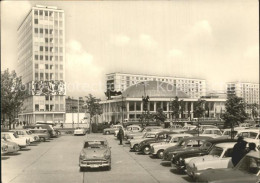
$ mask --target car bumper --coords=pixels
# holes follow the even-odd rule
[[[87,161],[81,160],[79,164],[80,167],[91,168],[107,167],[111,166],[111,163],[108,161],[93,161],[89,160]]]
[[[195,172],[191,167],[187,166],[185,171],[187,174],[189,176],[193,178],[195,174]]]

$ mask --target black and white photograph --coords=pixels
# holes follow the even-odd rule
[[[260,183],[260,120],[259,89],[259,0],[101,0],[42,0],[36,1],[26,0],[1,0],[1,7],[1,160],[1,183],[191,183],[195,182],[208,183]]]

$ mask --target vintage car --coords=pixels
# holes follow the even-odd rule
[[[190,137],[193,135],[187,134],[173,134],[169,135],[166,141],[166,142],[153,143],[149,145],[151,146],[150,154],[161,159],[163,158],[163,153],[166,148],[177,145],[179,141],[183,139],[184,138]]]
[[[77,127],[74,131],[74,136],[79,135],[86,135],[86,133],[87,133],[85,128]]]
[[[254,151],[250,151],[234,168],[218,169],[210,169],[201,171],[197,171],[195,175],[195,178],[197,182],[218,183],[258,183],[260,179],[260,156],[259,152]]]
[[[260,145],[260,133],[259,129],[243,129],[245,130],[240,130],[235,137],[235,138],[239,138],[237,137],[242,136],[246,142],[251,143],[255,143],[257,147],[258,146]]]
[[[144,128],[139,132],[127,133],[125,136],[126,139],[132,139],[138,137],[136,136],[141,137],[145,134],[144,133],[152,131],[165,130],[160,126],[147,126]]]
[[[112,128],[106,128],[103,130],[103,134],[105,135],[114,134],[116,130],[119,130],[121,126],[122,129],[124,127],[121,125],[114,125],[112,126],[110,127]]]
[[[206,155],[199,157],[192,158],[187,162],[186,163],[186,171],[188,175],[194,178],[194,174],[195,175],[197,171],[209,169],[229,168],[231,168],[233,165],[231,161],[232,151],[233,153],[233,148],[236,143],[237,142],[230,142],[226,143],[223,143],[215,145],[211,150],[208,155]]]
[[[47,130],[48,129],[28,129],[30,133],[31,133],[38,136],[40,140],[40,141],[45,142],[45,141],[50,139],[50,135]]]
[[[16,153],[20,149],[17,143],[9,141],[6,140],[4,136],[2,139],[1,137],[1,143],[7,145],[7,152],[5,153]]]
[[[132,150],[136,152],[139,150],[138,147],[139,143],[146,139],[156,138],[154,137],[156,137],[156,133],[157,134],[161,131],[150,131],[152,132],[147,132],[144,134],[142,138],[132,139],[130,139],[130,150]]]
[[[204,137],[196,136],[194,137],[190,137],[182,139],[178,144],[178,145],[167,148],[165,150],[163,154],[163,158],[162,160],[166,162],[170,162],[174,154],[177,154],[179,152],[188,151],[192,149],[199,149],[200,146],[206,141],[213,138],[209,137]]]
[[[209,129],[205,129],[202,133],[202,134],[199,135],[202,136],[208,136],[213,138],[217,138],[222,136],[222,133],[220,129],[214,128],[207,128]]]
[[[26,129],[22,129],[24,130],[12,130],[12,132],[14,132],[20,137],[25,137],[30,140],[30,143],[35,142],[35,139],[33,135],[28,134]]]
[[[150,154],[150,150],[151,148],[150,144],[153,143],[166,142],[167,139],[170,134],[175,134],[178,132],[170,131],[162,131],[158,133],[157,133],[155,137],[155,138],[146,139],[142,141],[138,144],[138,151],[146,155]]]
[[[1,132],[1,138],[3,138],[3,137],[8,141],[14,142],[17,143],[20,148],[24,148],[29,145],[30,145],[30,141],[25,137],[19,137],[16,133],[12,132]]]
[[[138,125],[129,125],[131,126],[127,126],[126,128],[123,128],[124,136],[125,136],[129,133],[136,133],[142,131],[142,128]],[[116,138],[119,131],[119,129],[118,129],[116,130],[115,131],[114,135]]]
[[[79,160],[80,171],[81,171],[85,168],[91,168],[106,167],[109,171],[111,168],[111,151],[107,141],[105,138],[96,138],[92,137],[94,138],[89,138],[83,142],[83,148],[80,153]]]
[[[46,129],[48,132],[51,138],[58,137],[58,135],[57,131],[55,131],[53,127],[51,126],[53,125],[40,124],[36,124],[38,125],[32,125],[26,126],[23,128],[30,129]]]
[[[172,168],[176,169],[180,172],[184,172],[184,171],[186,168],[186,164],[188,160],[194,157],[205,156],[203,155],[208,155],[212,148],[217,144],[229,142],[235,142],[238,140],[234,139],[221,139],[215,138],[217,139],[210,139],[204,142],[201,147],[199,147],[198,151],[197,149],[193,149],[186,151],[181,152],[174,154],[174,156],[171,161],[171,164]]]

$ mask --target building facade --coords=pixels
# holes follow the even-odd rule
[[[79,112],[82,113],[83,113],[87,110],[84,107],[85,102],[84,101],[83,99],[76,99],[69,97],[67,97],[66,100],[66,113],[74,113],[78,112],[78,106],[79,108]]]
[[[142,85],[138,84],[130,86],[123,92],[121,96],[117,96],[111,100],[106,100],[99,102],[102,106],[103,110],[103,114],[95,119],[98,122],[104,122],[139,121],[141,116],[146,112],[146,114],[148,110],[150,114],[155,114],[158,108],[162,108],[164,112],[167,116],[167,121],[172,121],[172,111],[171,102],[175,99],[176,95],[183,103],[182,111],[179,115],[179,119],[189,121],[197,117],[194,113],[195,106],[198,99],[189,97],[185,92],[178,90],[178,88],[172,84],[167,83],[159,81],[147,81],[146,85]],[[225,112],[225,104],[226,98],[214,96],[200,98],[206,101],[205,106],[205,117],[209,119],[220,119],[221,114]],[[144,105],[142,100],[143,96],[149,96],[149,101],[147,106],[147,110],[144,110]]]
[[[244,99],[244,101],[248,104],[255,104],[253,103],[259,104],[259,84],[257,83],[238,82],[229,82],[231,83],[227,83],[226,87],[227,91],[227,95],[235,95]]]
[[[17,71],[18,75],[22,77],[22,80],[28,90],[29,96],[24,100],[23,110],[19,115],[19,120],[28,122],[29,123],[34,123],[38,121],[52,121],[61,122],[65,121],[65,98],[66,94],[65,83],[65,20],[64,11],[55,7],[49,6],[49,7],[37,5],[30,10],[30,11],[24,19],[17,30],[18,34],[18,67]]]
[[[106,75],[106,84],[107,89],[111,89],[113,91],[122,91],[126,90],[129,86],[135,85],[142,82],[151,81],[158,81],[165,82],[171,84],[176,87],[181,91],[182,91],[192,98],[199,98],[206,95],[206,81],[202,79],[181,78],[176,77],[164,76],[147,75],[135,74],[120,73],[116,72],[118,73],[111,73]]]

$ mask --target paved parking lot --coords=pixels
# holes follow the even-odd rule
[[[188,182],[191,180],[185,175],[179,175],[173,172],[170,167],[161,164],[161,160],[150,158],[149,156],[137,154],[133,152],[129,152],[129,148],[128,145],[119,146],[118,143],[113,136],[104,136],[100,134],[91,134],[91,136],[102,136],[107,138],[109,143],[112,148],[112,167],[111,171],[107,171],[99,169],[93,169],[82,172],[79,171],[78,162],[79,154],[83,143],[83,139],[88,137],[88,135],[84,136],[74,136],[68,135],[53,139],[47,142],[33,145],[28,148],[18,152],[18,154],[2,156],[2,183],[47,183],[55,183],[59,182],[74,183],[82,182],[87,183],[118,182],[118,183],[127,182],[131,183],[134,182],[143,182],[147,183],[158,182],[164,183],[173,182],[177,183],[180,182]]]

